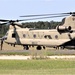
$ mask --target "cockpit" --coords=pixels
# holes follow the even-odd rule
[[[4,35],[6,36],[3,36],[3,40],[7,40],[8,32]]]

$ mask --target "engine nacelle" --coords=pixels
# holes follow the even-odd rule
[[[57,31],[60,33],[70,32],[71,30],[71,26],[65,27],[67,26],[57,26]]]

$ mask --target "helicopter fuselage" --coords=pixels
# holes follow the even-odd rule
[[[70,33],[66,32],[68,33],[60,33],[55,29],[41,29],[43,30],[38,29],[40,30],[36,29],[24,28],[20,29],[22,28],[18,29],[17,28],[15,32],[14,29],[10,29],[8,32],[7,39],[5,41],[6,43],[11,44],[17,45],[30,46],[40,46],[41,47],[42,46],[55,47],[65,44],[63,43],[71,40],[69,36],[69,34],[70,34],[71,38],[75,38],[74,34],[75,36],[75,33]]]

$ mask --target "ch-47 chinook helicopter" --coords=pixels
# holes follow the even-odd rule
[[[43,47],[45,50],[45,47],[52,47],[57,49],[58,48],[63,48],[63,49],[68,46],[71,47],[72,45],[75,49],[75,12],[69,12],[71,13],[67,13],[53,14],[48,14],[34,15],[20,16],[23,17],[42,16],[49,16],[47,17],[41,17],[41,20],[43,18],[51,18],[58,17],[68,16],[68,17],[67,17],[64,19],[64,23],[63,25],[59,25],[55,28],[57,29],[47,29],[41,30],[41,29],[25,28],[21,28],[22,24],[20,23],[19,22],[19,21],[23,21],[36,19],[40,19],[40,18],[36,18],[20,20],[6,20],[0,19],[1,22],[5,22],[0,25],[4,25],[7,24],[9,25],[9,29],[4,37],[1,38],[1,48],[2,50],[3,42],[4,41],[9,44],[14,45],[15,48],[15,45],[21,45],[25,48],[24,49],[28,50],[30,47],[31,46],[36,46],[37,51],[38,50],[41,50]],[[69,16],[68,15],[71,15]]]

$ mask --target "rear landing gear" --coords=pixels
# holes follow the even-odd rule
[[[59,50],[60,49],[64,49],[66,47],[64,46],[56,46],[58,47],[53,47]]]
[[[66,46],[61,46],[61,49],[64,49],[65,47]]]
[[[29,49],[28,45],[23,46],[24,48],[24,50],[29,50]]]
[[[36,49],[38,50],[45,49],[45,46],[37,46]]]
[[[45,49],[45,46],[43,46],[43,49]]]
[[[35,49],[40,50],[42,49],[41,46],[36,46],[38,47]]]

